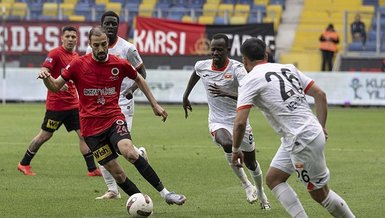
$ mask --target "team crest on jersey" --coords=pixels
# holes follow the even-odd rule
[[[117,68],[112,68],[111,71],[112,76],[110,76],[110,80],[113,81],[120,79],[119,78],[118,73],[119,75],[119,69]]]
[[[119,69],[117,68],[112,68],[111,73],[113,76],[117,76],[119,73]]]
[[[232,79],[233,75],[232,77],[232,74],[224,74],[224,79]]]

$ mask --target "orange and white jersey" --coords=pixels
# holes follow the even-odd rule
[[[195,65],[195,70],[196,74],[200,77],[202,81],[206,91],[209,109],[209,115],[208,119],[210,131],[215,131],[214,127],[213,127],[215,123],[224,124],[232,126],[236,115],[236,109],[237,101],[231,98],[227,97],[216,97],[208,90],[210,84],[215,84],[233,92],[237,93],[238,91],[239,82],[247,73],[242,63],[231,59],[227,59],[227,63],[224,67],[220,69],[216,69],[213,65],[212,59],[208,59],[206,60],[198,61]]]
[[[297,152],[301,150],[318,136],[323,130],[318,120],[312,111],[306,99],[305,95],[308,89],[313,85],[314,81],[298,70],[295,66],[271,63],[266,63],[254,67],[252,71],[247,74],[240,83],[237,107],[237,110],[241,110],[244,108],[249,108],[254,105],[261,109],[269,122],[276,132],[281,135],[282,145],[286,151],[290,151]]]

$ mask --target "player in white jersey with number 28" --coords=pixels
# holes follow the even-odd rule
[[[258,198],[261,202],[261,209],[270,210],[270,205],[264,192],[263,185],[262,172],[255,156],[255,145],[250,125],[247,125],[247,132],[243,135],[242,140],[241,149],[245,155],[245,164],[249,171],[255,183],[256,187],[249,181],[243,168],[235,167],[231,162],[232,128],[236,113],[236,104],[238,85],[239,82],[247,73],[242,63],[228,58],[229,52],[229,38],[224,34],[215,34],[210,45],[212,59],[198,61],[195,66],[195,70],[191,76],[183,98],[183,105],[186,119],[188,115],[188,110],[192,110],[188,97],[191,91],[198,81],[201,79],[206,90],[209,108],[209,115],[208,119],[209,125],[209,130],[215,142],[222,147],[225,153],[225,157],[236,176],[239,178],[246,193],[247,201],[253,204]]]
[[[288,213],[293,217],[299,218],[308,217],[295,192],[286,181],[294,171],[305,186],[313,199],[324,207],[332,216],[350,218],[354,216],[347,204],[342,198],[328,187],[329,173],[324,154],[324,148],[327,137],[326,125],[327,113],[327,102],[325,93],[316,85],[314,81],[305,75],[292,65],[287,65],[267,63],[266,46],[264,42],[256,38],[252,38],[245,41],[240,48],[243,56],[243,62],[248,73],[240,83],[237,107],[237,115],[234,123],[233,142],[233,150],[232,163],[237,164],[240,160],[242,164],[242,154],[239,150],[243,137],[251,107],[255,105],[262,111],[271,125],[281,137],[281,145],[272,161],[266,177],[267,184]],[[315,116],[307,102],[305,95],[313,96],[315,102],[316,114]]]

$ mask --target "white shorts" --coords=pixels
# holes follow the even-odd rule
[[[126,122],[127,122],[127,127],[130,132],[131,132],[133,119],[134,111],[134,103],[133,99],[129,100],[125,99],[119,99],[119,105],[123,114],[124,114]],[[120,98],[126,98],[121,96]]]
[[[248,125],[245,132],[244,137],[240,146],[240,150],[248,152],[254,151],[255,149],[255,144],[253,135],[252,130],[250,125]],[[215,141],[215,131],[222,128],[226,129],[231,135],[232,137],[233,133],[233,126],[219,123],[213,123],[209,124],[209,129],[214,142],[217,144]],[[218,146],[220,146],[219,143]]]
[[[330,177],[329,170],[326,165],[326,162],[324,154],[325,136],[323,132],[322,132],[309,144],[305,146],[305,148],[297,153],[291,153],[285,150],[282,145],[279,148],[270,165],[272,167],[276,168],[285,172],[289,174],[296,172],[299,179],[304,184],[308,191],[316,190],[321,188],[325,186],[328,182]]]

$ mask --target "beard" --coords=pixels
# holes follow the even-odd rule
[[[101,61],[99,62],[105,61],[106,57],[107,57],[107,53],[105,52],[100,52],[95,54],[94,52],[94,56],[97,61]]]

